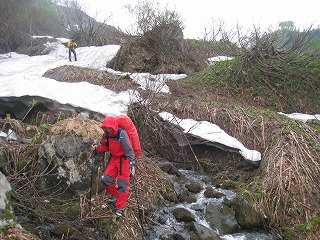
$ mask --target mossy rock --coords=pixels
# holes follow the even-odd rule
[[[173,210],[172,209],[172,213],[179,223],[180,222],[190,222],[195,221],[195,217],[194,216],[191,212],[184,208],[177,208]]]
[[[254,208],[255,203],[252,198],[250,194],[246,192],[242,194],[237,194],[237,196],[232,200],[231,205],[235,212],[235,216],[240,226],[244,229],[256,229],[260,228],[262,224],[262,220],[261,216]]]

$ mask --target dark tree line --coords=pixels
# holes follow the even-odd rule
[[[76,38],[78,42],[82,46],[107,44],[111,37],[120,39],[122,32],[115,28],[106,24],[108,17],[102,22],[97,22],[94,18],[89,16],[86,9],[75,1],[33,0],[0,0],[0,9],[1,13],[0,18],[0,53],[6,53],[17,50],[21,46],[32,47],[34,41],[31,36],[36,35],[59,37]]]
[[[1,13],[0,18],[0,33],[1,37],[0,42],[0,52],[4,53],[16,50],[19,46],[29,44],[27,45],[32,46],[32,35],[57,35],[61,33],[61,27],[55,23],[58,15],[57,14],[56,6],[49,0],[2,0],[0,3],[0,9]]]

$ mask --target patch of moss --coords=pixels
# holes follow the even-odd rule
[[[285,227],[281,229],[281,232],[284,238],[284,239],[289,240],[296,240],[297,238],[296,232],[291,228],[287,227]]]
[[[16,222],[16,218],[13,212],[11,205],[11,192],[9,191],[7,192],[6,193],[6,210],[5,208],[6,214],[6,219],[9,223],[9,221],[13,221]]]

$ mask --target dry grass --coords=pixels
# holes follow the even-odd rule
[[[263,182],[262,187],[263,193],[260,200],[260,207],[276,226],[282,227],[287,226],[297,227],[300,225],[304,225],[313,219],[320,216],[320,194],[319,190],[320,180],[320,153],[319,144],[320,134],[305,124],[295,123],[288,122],[290,124],[284,125],[282,129],[278,129],[272,136],[273,140],[271,146],[265,150],[265,166],[262,171],[263,176]],[[314,225],[314,231],[309,234],[320,234],[319,226]]]
[[[103,132],[100,126],[101,126],[101,122],[84,118],[76,117],[78,118],[69,118],[61,121],[55,124],[50,130],[52,134],[57,135],[63,135],[67,133],[71,133],[77,135],[75,136],[83,137],[87,139],[98,139],[102,136]]]
[[[111,232],[115,239],[142,239],[142,229],[140,221],[146,222],[150,220],[150,217],[159,204],[164,204],[166,200],[162,197],[164,193],[168,194],[173,192],[173,187],[171,181],[166,177],[159,167],[148,158],[141,155],[137,160],[136,180],[137,198],[132,185],[130,187],[130,192],[128,201],[125,212],[126,217],[125,220],[116,220],[113,207],[107,205],[105,201],[109,197],[104,190],[100,194],[96,188],[92,192],[96,192],[92,199],[91,205],[92,207],[90,212],[88,201],[83,198],[82,201],[82,220],[102,221],[108,226],[106,226]]]
[[[83,81],[91,83],[91,84],[100,85],[105,87],[116,92],[125,91],[129,89],[136,89],[140,86],[131,80],[129,76],[119,76],[107,73],[103,71],[73,66],[66,65],[60,67],[48,70],[44,75],[44,77],[55,79],[55,80],[65,82],[83,82]]]
[[[284,227],[290,227],[295,231],[302,233],[297,226],[303,226],[312,221],[312,219],[320,217],[320,194],[319,190],[320,182],[320,149],[319,145],[320,131],[307,124],[292,120],[279,115],[274,112],[242,107],[219,107],[206,104],[198,104],[191,103],[185,104],[176,102],[175,107],[169,106],[163,111],[174,112],[179,118],[189,118],[207,120],[218,125],[228,133],[241,141],[246,147],[260,151],[263,157],[258,177],[251,180],[250,189],[257,202],[257,208],[269,221],[269,228],[280,229]],[[170,137],[173,133],[160,121],[148,114],[143,108],[133,111],[135,120],[144,119],[144,124],[140,124],[138,129],[143,138],[149,138],[147,147],[152,149],[151,142],[159,142],[153,149],[166,149],[167,153],[173,145]],[[305,233],[311,239],[319,234],[320,223],[313,225],[313,230]],[[150,127],[157,130],[153,133],[145,130]],[[176,113],[176,109],[181,110]]]
[[[136,196],[132,185],[130,188],[130,193],[125,212],[126,217],[125,220],[116,221],[113,208],[107,205],[105,201],[109,197],[105,191],[99,192],[102,187],[99,176],[103,173],[98,167],[94,187],[92,190],[92,200],[90,204],[87,193],[80,197],[80,220],[86,222],[92,222],[96,224],[103,225],[113,237],[115,239],[143,239],[142,234],[141,220],[144,222],[151,221],[152,215],[159,205],[167,203],[164,197],[170,194],[174,194],[172,183],[165,175],[162,171],[153,161],[146,157],[141,156],[137,159],[136,182],[137,195]],[[100,139],[102,132],[100,127],[101,123],[97,121],[78,117],[63,120],[55,124],[49,129],[51,134],[58,135],[73,134],[88,139]],[[24,130],[23,124],[19,121],[15,120],[10,120],[11,127],[14,125],[17,131],[22,133]],[[24,200],[24,197],[29,195],[24,192],[18,192],[13,195],[19,199]],[[13,183],[21,180],[15,174],[10,177]],[[22,149],[17,157],[14,158],[16,163],[20,155],[24,153]],[[36,156],[32,156],[31,160],[36,163]],[[31,186],[33,186],[31,182],[27,182]],[[21,196],[18,194],[26,194]]]
[[[217,124],[230,134],[243,142],[248,148],[259,150],[262,154],[263,158],[260,170],[260,180],[252,185],[252,190],[259,204],[258,208],[270,221],[270,227],[282,228],[283,227],[291,227],[296,230],[299,225],[304,225],[312,220],[311,219],[320,217],[320,194],[319,190],[320,182],[320,148],[319,146],[320,132],[306,124],[284,118],[268,111],[260,111],[247,108],[247,109],[239,107],[233,108],[208,108],[208,111],[202,111],[201,116],[207,114],[206,118]],[[320,234],[320,224],[314,226],[314,231],[307,234],[312,237]]]

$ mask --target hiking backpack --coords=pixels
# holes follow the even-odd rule
[[[142,152],[139,136],[136,128],[133,122],[130,117],[124,115],[120,115],[115,117],[117,124],[118,122],[118,127],[125,130],[127,132],[128,136],[131,141],[132,147],[134,151],[136,157],[140,156]]]

